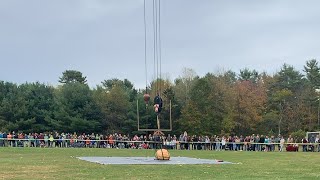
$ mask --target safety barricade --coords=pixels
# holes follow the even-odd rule
[[[305,151],[303,152],[311,151],[320,152],[320,147],[319,143],[264,143],[242,142],[224,142],[226,143],[218,142],[196,142],[174,141],[140,141],[118,140],[101,140],[79,139],[24,139],[4,138],[0,138],[0,147],[44,147],[51,148],[49,147],[72,148],[117,148],[122,149],[126,148],[141,149],[151,149],[164,148],[176,150],[208,150],[223,151],[227,150],[232,151]]]

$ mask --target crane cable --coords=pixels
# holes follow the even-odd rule
[[[155,90],[155,95],[157,95],[157,93],[161,94],[161,83],[162,65],[161,48],[161,44],[160,27],[161,23],[160,22],[160,0],[153,0],[153,5],[152,3],[153,9],[152,8],[153,17],[152,15],[153,33],[153,53],[154,73],[155,80],[154,84]],[[147,21],[146,17],[147,12],[146,11],[147,7],[146,0],[144,0],[144,29],[145,43],[144,41],[145,48],[144,46],[145,54],[145,64],[146,84],[146,94],[147,92],[148,83],[147,72],[147,43]]]
[[[147,90],[148,88],[148,79],[147,64],[147,34],[146,19],[146,0],[144,0],[144,38],[145,36],[144,40],[145,38],[144,44],[144,48],[145,52],[144,57],[145,55],[144,59],[145,57],[145,68],[146,84],[146,94],[148,94]]]
[[[160,96],[161,90],[161,63],[162,65],[161,58],[161,46],[160,27],[160,4],[160,0],[153,0],[153,17],[154,43],[154,71],[156,79],[155,90],[155,94],[159,93]]]
[[[159,73],[160,80],[162,80],[161,76],[162,72],[161,71],[162,69],[161,64],[162,66],[161,55],[161,39],[160,32],[161,28],[160,27],[161,24],[160,21],[161,23],[160,19],[161,21],[160,16],[161,18],[160,13],[160,9],[161,11],[160,6],[160,0],[159,1],[159,14],[158,16],[159,20],[158,24],[159,24],[158,26],[159,30],[158,28],[159,33],[158,31],[159,43],[158,42],[159,46],[159,71],[160,75]],[[160,83],[160,93],[161,91],[161,81]]]
[[[158,77],[157,70],[158,70],[156,62],[157,57],[157,53],[156,49],[157,45],[156,40],[157,39],[156,32],[156,18],[155,13],[156,9],[155,6],[156,2],[157,1],[153,0],[153,22],[152,20],[153,24],[153,50],[154,66],[155,83],[155,95],[157,95],[158,85]]]

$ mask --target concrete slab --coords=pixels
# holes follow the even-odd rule
[[[186,157],[171,157],[170,160],[155,160],[154,157],[77,157],[78,159],[96,163],[108,165],[106,164],[124,164],[128,165],[139,164],[233,164],[230,162],[222,161],[220,160],[202,159]]]

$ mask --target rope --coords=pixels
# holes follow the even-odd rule
[[[157,93],[157,76],[156,71],[157,73],[156,60],[156,32],[155,17],[155,0],[153,0],[153,32],[154,40],[153,38],[154,44],[153,50],[154,52],[154,73],[156,82],[155,83],[155,96]]]
[[[154,55],[155,71],[156,80],[155,89],[156,89],[155,93],[160,95],[161,93],[161,84],[162,76],[161,78],[162,70],[161,49],[161,38],[160,29],[161,25],[160,20],[161,20],[160,15],[161,15],[160,8],[160,0],[153,0],[153,15],[154,33]]]
[[[147,34],[146,19],[146,0],[144,0],[144,38],[145,36],[144,40],[145,39],[144,43],[145,47],[144,48],[145,52],[144,57],[145,55],[145,68],[146,84],[146,95],[147,93],[147,85],[148,87],[147,83],[148,79],[147,81],[148,77],[147,79]]]
[[[157,93],[159,93],[159,65],[158,50],[158,4],[157,0],[155,0],[155,34],[156,40],[155,38],[156,44],[156,48],[155,46],[156,50],[156,62],[157,64],[156,63],[157,71],[156,75],[157,77]]]
[[[158,64],[160,64],[159,68],[160,76],[160,81],[162,78],[161,76],[162,72],[161,73],[162,69],[161,65],[162,67],[161,54],[161,38],[160,33],[161,27],[160,29],[161,25],[161,23],[160,19],[161,21],[160,16],[161,18],[160,13],[160,9],[161,11],[160,6],[160,0],[159,1],[159,17],[158,15],[159,19],[159,27],[158,25],[159,29],[158,31],[159,31],[158,35],[159,33],[159,59],[160,63]],[[161,93],[161,85],[160,83],[160,89],[159,87]]]
[[[153,53],[154,73],[154,80],[155,78],[154,84],[155,94],[156,96],[159,92],[159,96],[161,93],[162,66],[161,47],[161,24],[160,19],[161,21],[160,14],[161,16],[160,7],[160,0],[153,0],[153,4],[152,5],[153,7],[152,11],[153,15],[152,19],[153,29]],[[146,74],[146,90],[147,88],[147,36],[146,9],[146,0],[144,0],[144,21],[145,41],[145,62],[146,70],[145,68]]]

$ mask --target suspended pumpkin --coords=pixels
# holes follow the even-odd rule
[[[150,99],[150,95],[148,94],[144,94],[143,98],[145,102],[145,104],[148,104]]]

